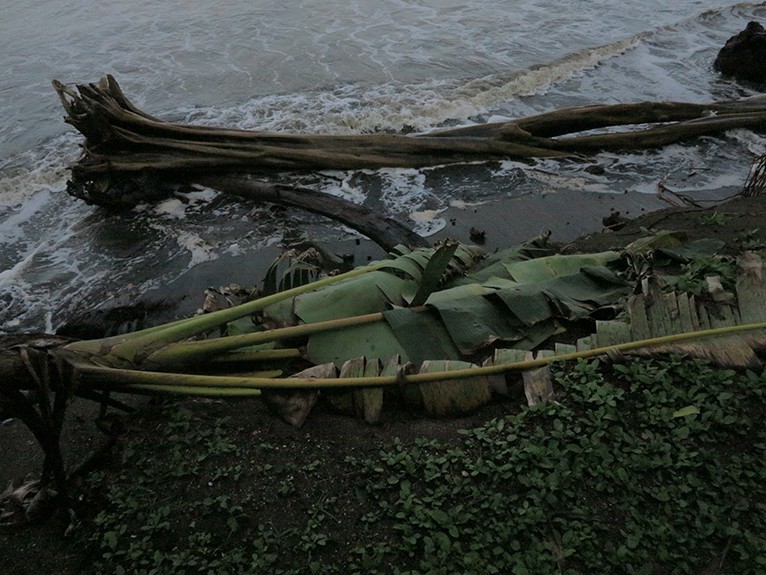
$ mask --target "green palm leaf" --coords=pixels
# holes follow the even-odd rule
[[[393,306],[421,305],[431,293],[452,276],[463,274],[468,267],[473,266],[484,256],[484,252],[478,247],[449,242],[437,248],[411,251],[399,246],[399,256],[385,262],[378,270],[294,298],[264,309],[264,316],[284,318],[288,310],[295,315],[293,323],[312,323],[385,311]]]
[[[431,293],[425,309],[400,307],[383,310],[386,300],[378,299],[375,311],[382,311],[382,317],[377,322],[312,335],[309,339],[306,356],[314,363],[334,362],[339,365],[344,361],[360,355],[380,358],[399,353],[405,360],[419,362],[430,359],[458,360],[467,358],[498,342],[524,349],[531,349],[562,329],[561,321],[583,319],[604,306],[614,305],[631,291],[632,287],[604,265],[620,257],[615,251],[600,254],[551,256],[520,262],[503,263],[503,270],[515,270],[519,279],[499,278],[492,274],[484,284],[465,282],[475,276],[464,277],[458,286]],[[317,303],[328,302],[317,311],[326,320],[333,297],[324,298],[312,293]],[[312,310],[301,309],[295,311],[303,319],[317,317]],[[360,301],[367,301],[360,290],[354,294]],[[359,308],[362,313],[368,313],[372,308]],[[477,277],[486,277],[486,272],[479,271]],[[351,305],[362,306],[359,300]]]

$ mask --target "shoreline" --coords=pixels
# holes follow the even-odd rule
[[[627,218],[644,215],[669,206],[655,195],[636,192],[611,193],[591,192],[574,193],[565,191],[504,198],[466,207],[449,207],[438,215],[446,221],[445,227],[426,238],[431,244],[448,239],[470,244],[476,243],[489,254],[550,232],[552,242],[559,244],[569,243],[584,235],[604,231],[603,219],[616,212]],[[194,314],[203,305],[205,289],[237,284],[247,289],[260,286],[267,269],[288,247],[268,247],[247,255],[225,256],[198,264],[167,285],[140,294],[130,293],[110,299],[108,303],[80,312],[67,320],[57,333],[82,338],[103,336],[108,330],[135,329],[137,321],[144,328]],[[331,254],[351,261],[353,266],[365,265],[370,261],[386,258],[386,252],[368,238],[317,242],[319,247]],[[315,229],[320,237],[328,237],[327,230],[338,229],[339,223],[311,216],[303,225],[308,237]],[[473,230],[484,232],[483,242],[474,242]],[[570,210],[574,204],[577,209],[576,213]],[[296,218],[303,214],[296,211]]]

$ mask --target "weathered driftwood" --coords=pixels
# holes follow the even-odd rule
[[[387,250],[400,243],[415,247],[426,245],[426,241],[395,220],[377,214],[344,199],[310,190],[253,180],[251,176],[291,171],[396,167],[415,168],[445,164],[513,158],[554,157],[593,153],[603,150],[639,149],[657,147],[734,128],[766,128],[766,97],[731,102],[700,104],[665,102],[591,106],[559,110],[519,120],[443,130],[423,135],[380,134],[338,135],[282,134],[177,124],[162,121],[136,108],[125,96],[114,77],[108,75],[99,82],[79,85],[74,90],[54,80],[53,84],[66,111],[66,120],[85,136],[84,153],[72,170],[69,193],[88,202],[111,207],[129,207],[157,192],[163,182],[198,182],[232,195],[297,207],[335,219],[361,232]],[[602,132],[609,127],[647,125],[639,129]]]
[[[403,244],[413,248],[430,246],[429,242],[395,219],[374,213],[364,207],[340,198],[305,188],[275,184],[244,177],[223,175],[214,177],[199,177],[195,181],[224,193],[262,202],[266,202],[295,207],[330,218],[356,230],[372,240],[386,251],[390,251],[398,245]]]
[[[658,147],[700,136],[718,133],[734,128],[763,129],[766,125],[766,97],[719,103],[699,104],[664,102],[591,106],[559,110],[519,120],[438,131],[423,135],[380,134],[338,135],[283,134],[186,125],[164,122],[139,110],[128,101],[114,78],[108,75],[97,83],[78,85],[76,91],[56,81],[54,85],[67,112],[66,120],[86,136],[85,153],[73,170],[74,177],[84,181],[102,176],[140,172],[173,173],[189,178],[195,173],[228,172],[264,173],[281,171],[397,167],[414,168],[459,162],[499,159],[562,156],[599,151]],[[642,129],[557,138],[564,135],[616,126],[630,126],[652,124]]]
[[[193,143],[199,137],[175,134],[180,129],[181,134],[197,132],[198,128],[178,126],[163,122],[135,108],[125,97],[114,79],[108,76],[97,85],[79,86],[80,96],[54,80],[54,85],[68,114],[67,120],[86,136],[85,153],[80,163],[72,167],[73,177],[68,186],[70,194],[86,201],[111,208],[131,207],[141,200],[152,198],[160,190],[162,181],[193,181],[204,184],[221,192],[258,201],[295,207],[333,219],[358,231],[388,251],[402,243],[412,248],[428,246],[429,242],[395,219],[374,213],[352,202],[308,189],[259,181],[245,175],[235,176],[228,172],[259,172],[248,165],[221,161],[213,148],[218,145],[226,156],[244,132],[211,129],[216,135],[225,134],[224,140],[199,146]],[[155,138],[166,139],[172,151],[152,152],[157,145]],[[240,158],[247,157],[248,151],[233,154]],[[151,161],[141,160],[148,154],[154,154]],[[227,140],[229,131],[235,133],[231,142]],[[136,143],[143,137],[150,137],[142,144]],[[93,169],[98,162],[104,170]],[[185,143],[177,141],[185,137],[190,140]],[[139,146],[146,146],[148,150],[140,151]],[[187,166],[184,157],[192,161]],[[200,156],[210,154],[206,160]],[[70,104],[67,95],[73,98]]]

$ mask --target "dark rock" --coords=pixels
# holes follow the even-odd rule
[[[729,39],[719,52],[713,65],[714,69],[726,76],[732,77],[740,81],[755,83],[766,83],[766,29],[758,22],[752,21],[747,24],[745,29]]]
[[[591,164],[584,168],[585,172],[595,175],[603,175],[605,172],[605,168],[599,164]]]
[[[486,230],[478,229],[474,227],[470,227],[469,236],[470,240],[478,244],[484,244],[486,241]]]
[[[605,228],[615,231],[617,231],[621,229],[627,224],[629,220],[621,215],[620,211],[612,210],[609,216],[603,218],[602,223]]]

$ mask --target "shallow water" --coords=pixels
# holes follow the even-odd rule
[[[96,81],[103,74],[112,72],[137,106],[164,119],[252,129],[344,133],[430,129],[510,118],[572,105],[660,100],[707,101],[752,95],[748,90],[720,79],[710,68],[718,48],[751,19],[766,20],[766,4],[728,4],[717,1],[504,1],[489,3],[477,0],[281,2],[256,0],[136,2],[53,0],[5,6],[0,28],[0,65],[6,72],[0,80],[0,284],[0,332],[27,329],[53,330],[78,310],[134,295],[191,276],[198,268],[221,257],[254,254],[297,234],[313,219],[232,201],[204,188],[115,218],[66,196],[67,167],[77,159],[79,136],[62,122],[63,112],[49,82],[53,77],[68,83]],[[545,161],[471,166],[460,169],[392,170],[326,173],[292,179],[321,190],[384,209],[426,234],[446,226],[442,214],[447,207],[522,195],[567,191],[575,194],[637,192],[654,194],[658,180],[686,194],[726,194],[742,185],[754,155],[764,152],[764,139],[747,131],[733,131],[726,136],[645,153],[603,154],[595,159],[607,170],[600,177],[583,172],[580,164]],[[313,226],[316,240],[354,238],[349,230]]]

